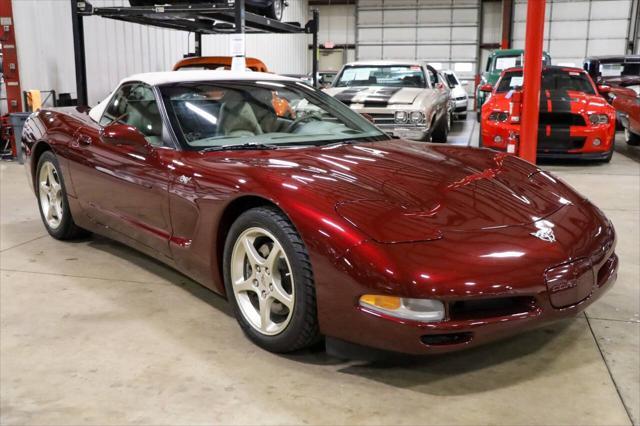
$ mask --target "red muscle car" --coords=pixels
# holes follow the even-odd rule
[[[543,67],[541,87],[537,153],[537,158],[574,158],[610,161],[614,150],[616,112],[599,93],[592,80],[586,72],[580,69],[555,66]],[[490,99],[482,106],[482,113],[480,139],[481,146],[502,150],[506,150],[508,138],[519,135],[520,126],[519,117],[515,118],[510,115],[512,99],[515,90],[521,88],[523,79],[522,68],[513,68],[504,70],[495,88],[482,88],[492,91]],[[607,87],[600,87],[601,91],[606,91]]]
[[[598,208],[555,177],[520,159],[496,151],[394,140],[339,101],[296,80],[270,74],[221,71],[189,71],[137,75],[127,79],[104,101],[89,111],[78,108],[43,109],[31,115],[24,128],[23,141],[27,154],[26,172],[35,192],[44,225],[52,237],[65,241],[88,230],[121,241],[171,266],[229,299],[244,332],[257,344],[276,353],[307,347],[325,336],[330,344],[349,342],[382,349],[417,354],[462,349],[578,313],[604,293],[616,280],[617,262],[614,227]]]

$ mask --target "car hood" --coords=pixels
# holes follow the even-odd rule
[[[387,87],[372,86],[370,87],[335,87],[325,89],[325,92],[346,104],[360,103],[384,106],[391,104],[412,104],[420,94],[431,89],[419,88]]]
[[[330,208],[374,240],[381,242],[423,241],[440,238],[450,232],[466,232],[529,224],[547,216],[575,200],[575,193],[529,163],[503,153],[481,149],[445,146],[405,141],[391,141],[374,143],[266,151],[259,158],[238,153],[236,158],[228,157],[224,160],[257,174],[252,178],[280,191],[275,197],[290,197]]]

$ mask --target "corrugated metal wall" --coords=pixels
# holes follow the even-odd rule
[[[311,36],[304,34],[247,34],[246,39],[246,55],[250,57],[256,57],[261,59],[272,72],[287,74],[305,74],[310,72],[307,65],[311,52],[308,47],[311,42]],[[203,55],[229,55],[229,36],[223,35],[205,35],[203,39]],[[289,5],[285,10],[283,21],[288,22],[298,22],[304,26],[308,20],[308,0],[288,0]]]
[[[443,69],[455,69],[460,77],[471,77],[475,72],[477,48],[479,14],[479,0],[433,0],[428,2],[417,0],[359,0],[357,7],[357,59],[417,59],[440,64]]]
[[[89,101],[93,105],[106,96],[119,80],[133,73],[169,70],[184,54],[193,49],[193,36],[183,32],[162,29],[94,17],[85,18],[85,32]],[[55,90],[60,93],[69,92],[75,97],[75,71],[70,11],[70,2],[66,0],[13,0],[13,4],[22,89]],[[247,40],[247,54],[259,57],[276,72],[289,73],[303,73],[307,71],[307,63],[309,35],[248,35]],[[203,54],[228,54],[228,36],[204,36]],[[289,0],[290,5],[285,14],[285,20],[307,22],[308,0]],[[128,4],[128,0],[92,0],[95,6],[119,6]]]
[[[613,55],[626,53],[626,45],[631,9],[631,0],[585,0],[581,1],[571,0],[548,0],[546,14],[544,47],[552,57],[552,64],[573,64],[581,68],[584,57],[594,55]],[[514,21],[513,44],[515,48],[523,48],[524,44],[526,23],[526,0],[516,0],[514,12]]]

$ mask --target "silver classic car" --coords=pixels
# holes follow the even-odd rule
[[[349,63],[344,66],[335,78],[331,87],[324,90],[356,111],[367,116],[380,128],[394,136],[407,139],[440,142],[446,142],[450,128],[452,111],[449,87],[444,77],[435,69],[427,64],[411,61],[364,61]]]

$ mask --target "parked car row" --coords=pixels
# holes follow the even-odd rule
[[[640,56],[611,56],[586,58],[583,65],[584,69],[572,67],[549,66],[550,57],[545,52],[543,59],[537,151],[538,158],[577,158],[610,161],[614,150],[616,124],[620,123],[625,130],[625,137],[628,143],[634,145],[640,143]],[[480,146],[511,152],[516,150],[519,142],[521,97],[523,84],[522,51],[510,50],[502,50],[491,53],[486,71],[478,88],[478,103],[480,107]],[[503,68],[497,77],[495,72],[505,64],[504,58],[510,58],[508,65],[517,65]]]

